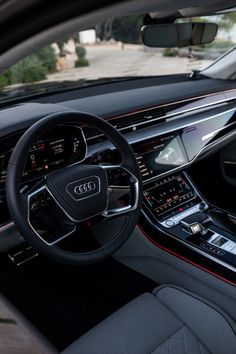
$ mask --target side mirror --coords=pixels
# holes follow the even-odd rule
[[[142,27],[141,32],[143,44],[149,47],[161,48],[182,47],[186,46],[203,45],[211,42],[215,39],[218,29],[218,25],[214,23],[197,23],[187,23],[165,24],[145,25],[147,26]]]

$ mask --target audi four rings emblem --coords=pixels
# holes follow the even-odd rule
[[[100,193],[101,187],[101,181],[99,177],[94,175],[95,176],[90,176],[70,183],[66,186],[66,190],[69,195],[76,201],[87,198],[91,197],[99,193]]]
[[[86,193],[87,192],[95,190],[96,186],[95,182],[91,181],[75,186],[74,188],[74,192],[78,195],[81,195]]]

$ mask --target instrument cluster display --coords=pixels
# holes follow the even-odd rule
[[[43,136],[30,146],[28,153],[24,172],[22,177],[22,181],[27,181],[44,175],[68,164],[83,160],[86,154],[86,143],[82,132],[80,128],[68,126],[58,126]],[[0,142],[0,188],[4,188],[5,186],[8,163],[15,145],[20,137],[18,134],[17,136],[13,136]]]

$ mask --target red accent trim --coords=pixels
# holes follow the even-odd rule
[[[146,108],[135,109],[127,113],[115,115],[107,118],[104,119],[108,121],[115,119],[123,118],[137,113],[144,113],[154,109],[161,108],[173,105],[190,102],[193,101],[193,102],[196,100],[214,96],[217,97],[217,96],[227,94],[227,93],[236,91],[235,89],[229,89],[227,90],[221,91],[213,93],[197,96],[193,96],[189,98],[176,101],[168,103],[164,103],[160,105],[155,106],[157,105],[150,106]],[[233,98],[229,98],[229,99],[225,97],[225,101],[234,99]],[[201,108],[201,106],[199,107],[195,107],[196,109]]]
[[[159,244],[155,241],[144,231],[142,227],[139,224],[137,225],[146,238],[152,243],[161,249],[175,256],[176,257],[181,259],[193,265],[202,270],[207,272],[216,277],[230,284],[231,285],[236,286],[236,281],[235,283],[223,277],[218,274],[211,271],[204,267],[199,265],[185,257],[167,248]]]

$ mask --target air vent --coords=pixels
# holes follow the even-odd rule
[[[142,112],[135,113],[125,116],[123,116],[115,118],[109,120],[110,123],[119,130],[123,130],[123,129],[136,127],[140,125],[140,126],[154,120],[159,118],[164,117],[165,113],[163,109],[161,108],[151,110]]]
[[[114,118],[108,119],[109,123],[113,125],[116,129],[121,131],[122,133],[126,133],[146,127],[156,124],[156,119],[158,123],[165,122],[165,113],[163,108],[158,108],[154,109],[151,109],[147,111],[140,112],[127,115]],[[90,127],[84,127],[84,131],[86,139],[89,145],[99,143],[105,140],[105,136],[98,130],[94,128]]]

